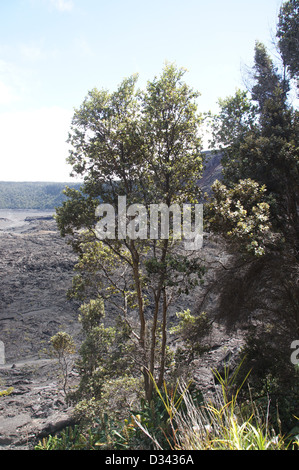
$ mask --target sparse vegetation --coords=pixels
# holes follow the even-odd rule
[[[73,339],[68,333],[64,332],[59,332],[51,338],[51,343],[53,350],[54,354],[57,356],[62,376],[62,385],[65,395],[67,392],[68,379],[70,370],[71,370],[72,362],[71,356],[75,353],[76,349],[75,348],[75,344]]]
[[[175,387],[168,389],[165,382],[161,391],[155,384],[155,392],[153,400],[150,405],[143,401],[140,410],[132,412],[130,418],[117,422],[110,419],[107,414],[92,428],[85,431],[76,426],[73,431],[70,427],[57,436],[44,439],[37,445],[36,450],[53,450],[66,449],[97,450],[112,449],[117,450],[146,449],[182,451],[215,450],[256,450],[260,451],[271,450],[299,450],[299,427],[295,427],[286,435],[279,434],[272,428],[270,418],[250,400],[246,402],[239,401],[241,388],[237,389],[235,381],[238,369],[231,376],[227,368],[224,378],[215,370],[215,377],[219,385],[213,401],[205,400],[200,393],[192,391],[191,385],[184,385],[177,383]],[[245,377],[241,386],[247,386]]]
[[[299,331],[298,314],[298,268],[299,200],[298,113],[288,101],[291,79],[297,73],[291,56],[286,55],[285,43],[291,35],[284,34],[285,23],[298,14],[296,1],[289,0],[281,9],[278,35],[285,66],[281,75],[263,44],[256,41],[250,90],[219,101],[220,114],[211,117],[214,140],[223,153],[223,181],[213,183],[211,196],[205,203],[206,230],[224,237],[230,252],[242,262],[249,284],[245,283],[237,294],[232,294],[233,279],[227,278],[228,293],[245,298],[251,287],[254,272],[270,272],[269,285],[274,286],[278,276],[273,260],[285,268],[281,283],[287,294],[282,296],[279,316],[280,331],[273,335],[277,313],[268,308],[267,314],[257,324],[249,323],[264,351],[248,338],[245,348],[246,358],[239,369],[241,383],[237,381],[236,370],[231,374],[216,372],[215,377],[218,387],[214,401],[199,403],[189,389],[178,391],[175,362],[190,364],[209,348],[208,336],[217,314],[198,311],[195,316],[189,309],[177,314],[178,323],[169,329],[168,308],[171,298],[191,291],[205,274],[205,266],[197,256],[184,256],[174,238],[150,241],[141,237],[116,239],[108,236],[99,241],[95,235],[95,210],[100,199],[117,207],[118,196],[124,193],[131,203],[152,204],[160,197],[168,205],[184,201],[197,202],[201,196],[196,180],[201,176],[203,160],[197,131],[200,121],[194,100],[198,95],[181,80],[185,72],[168,63],[159,77],[150,82],[144,92],[135,91],[137,77],[133,76],[123,81],[115,93],[93,89],[74,116],[69,142],[72,146],[69,159],[75,173],[85,178],[80,191],[66,190],[68,199],[57,211],[57,221],[62,235],[67,237],[78,255],[77,272],[70,295],[83,300],[80,317],[85,336],[80,353],[79,369],[81,379],[77,394],[72,396],[81,412],[104,438],[93,444],[92,448],[147,448],[151,446],[164,449],[281,450],[298,448],[298,440],[290,430],[298,413],[298,375],[293,365],[286,365],[286,346],[282,347],[274,365],[269,356],[275,344],[286,344],[292,331]],[[117,327],[104,326],[104,304],[114,305],[120,312],[120,322]],[[114,400],[116,389],[125,390],[128,398],[124,408]],[[141,379],[144,392],[139,412],[132,411],[138,402]],[[169,333],[175,335],[181,345],[173,353]],[[258,381],[258,371],[267,367],[268,372]],[[233,321],[241,323],[240,305],[233,306],[240,316]],[[228,296],[226,318],[230,315],[231,296]],[[116,425],[114,419],[117,414],[122,424]],[[110,407],[104,397],[110,393]],[[275,401],[276,417],[271,401]]]
[[[0,397],[9,396],[13,391],[14,390],[13,387],[9,387],[9,388],[0,391]]]
[[[94,88],[74,113],[68,141],[71,146],[68,162],[73,166],[73,174],[83,179],[82,186],[71,185],[62,192],[62,185],[0,183],[0,208],[51,208],[55,206],[57,226],[77,256],[74,279],[67,296],[80,302],[81,344],[74,362],[75,344],[71,335],[60,331],[50,340],[60,364],[66,401],[73,406],[77,424],[39,442],[35,450],[131,450],[299,450],[299,365],[291,362],[290,344],[299,336],[299,114],[289,99],[289,93],[298,74],[298,0],[286,0],[280,9],[277,36],[282,68],[278,67],[264,45],[257,40],[254,52],[254,65],[249,74],[250,89],[219,100],[219,114],[209,117],[213,134],[212,151],[222,152],[222,180],[213,182],[210,196],[204,196],[198,183],[202,175],[205,157],[199,135],[202,118],[195,103],[199,95],[184,82],[185,70],[167,62],[160,76],[148,82],[143,91],[136,89],[138,76],[134,75],[122,81],[114,93]],[[205,230],[225,244],[228,257],[235,260],[226,265],[219,256],[217,262],[222,269],[211,273],[217,292],[210,302],[210,311],[200,307],[170,313],[174,301],[191,294],[195,288],[205,283],[209,269],[197,252],[189,252],[175,235],[174,205],[187,204],[203,202]],[[214,371],[214,383],[206,397],[201,390],[200,378],[185,385],[182,369],[190,376],[204,353],[212,353],[211,335],[216,322],[224,328],[240,328],[244,334],[244,343],[235,354],[233,369],[227,366],[231,356],[222,359],[223,369]],[[162,201],[171,211],[167,236],[143,236],[140,205],[147,207],[145,215],[148,224],[151,206]],[[78,383],[76,389],[68,390],[70,364],[77,371]],[[120,200],[124,195],[132,210],[121,221]],[[134,237],[125,232],[135,220]],[[101,201],[107,204],[100,215],[96,209]],[[0,392],[1,399],[13,392],[10,388]],[[104,236],[98,236],[97,222],[101,224]],[[108,205],[118,209],[110,218]],[[220,307],[213,310],[212,301]]]

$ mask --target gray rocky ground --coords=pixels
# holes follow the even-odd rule
[[[78,321],[78,305],[66,299],[66,293],[71,284],[75,257],[58,232],[55,221],[46,214],[19,212],[2,213],[0,215],[0,339],[5,345],[5,364],[0,364],[0,392],[13,387],[12,391],[7,395],[0,396],[0,449],[31,449],[41,437],[59,430],[72,422],[72,409],[66,405],[60,384],[59,371],[56,359],[49,355],[49,343],[51,336],[61,330],[68,332],[79,342],[80,328]],[[207,274],[205,284],[189,297],[185,297],[173,308],[172,315],[177,311],[190,307],[192,311],[198,308],[212,309],[217,302],[216,271],[225,269],[230,262],[230,258],[215,241],[205,238],[204,247],[200,255],[210,268]],[[242,335],[237,332],[232,336],[225,328],[215,324],[210,339],[213,346],[196,365],[195,378],[202,388],[209,392],[213,387],[213,378],[211,367],[218,367],[228,355],[236,352],[242,344]],[[73,371],[70,379],[76,382],[76,375]]]
[[[0,274],[1,281],[0,300],[0,339],[5,345],[5,364],[0,365],[0,390],[14,389],[10,395],[0,397],[0,448],[27,448],[34,442],[35,438],[58,428],[70,420],[69,412],[59,385],[59,372],[56,359],[50,356],[50,346],[49,341],[52,335],[61,330],[66,331],[76,337],[79,331],[77,306],[66,299],[66,292],[71,284],[75,259],[65,242],[58,234],[55,221],[48,218],[50,214],[21,211],[10,211],[5,214],[0,214]]]

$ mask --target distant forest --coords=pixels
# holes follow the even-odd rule
[[[80,183],[47,182],[0,182],[0,209],[53,209],[61,205],[66,198],[63,192],[66,186],[76,189],[80,189]]]

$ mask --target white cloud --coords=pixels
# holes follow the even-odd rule
[[[50,0],[51,4],[57,9],[60,11],[64,12],[65,11],[70,11],[72,10],[74,5],[72,0]]]
[[[68,145],[66,142],[73,112],[69,110],[57,107],[52,107],[26,111],[10,112],[0,114],[0,181],[70,181],[69,173],[71,169],[66,163],[66,159],[68,155]]]

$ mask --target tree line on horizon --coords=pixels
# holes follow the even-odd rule
[[[52,210],[61,205],[66,198],[63,192],[67,185],[73,188],[79,189],[80,183],[41,182],[0,182],[0,209],[27,209]]]

